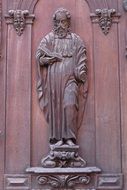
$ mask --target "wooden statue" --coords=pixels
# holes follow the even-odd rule
[[[53,17],[54,29],[42,39],[36,53],[36,58],[38,65],[38,86],[37,86],[39,97],[40,106],[43,111],[50,128],[50,146],[51,150],[49,155],[46,158],[42,159],[42,165],[46,167],[67,167],[84,166],[85,162],[82,158],[78,156],[78,151],[77,153],[79,147],[76,143],[77,138],[76,136],[82,120],[85,104],[86,95],[87,89],[87,70],[86,61],[87,63],[86,50],[85,45],[80,37],[74,33],[71,33],[70,29],[71,19],[71,15],[66,9],[60,8],[55,13]]]

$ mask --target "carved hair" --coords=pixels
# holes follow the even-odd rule
[[[65,13],[67,19],[69,23],[70,26],[70,23],[71,15],[69,11],[63,8],[60,8],[54,13],[53,18],[54,23],[56,20],[56,15],[59,13]]]

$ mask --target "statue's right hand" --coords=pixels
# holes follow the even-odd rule
[[[57,58],[55,57],[40,57],[40,62],[43,66],[44,65],[52,64],[57,61]]]

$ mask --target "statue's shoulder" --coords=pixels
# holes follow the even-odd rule
[[[54,37],[54,33],[52,31],[48,33],[48,35],[47,33],[43,39],[48,39],[46,40],[50,39],[53,39]]]
[[[75,42],[76,43],[84,45],[84,41],[82,40],[80,36],[75,33],[71,33],[72,37],[72,38]]]
[[[43,37],[41,39],[40,43],[39,48],[42,46],[44,46],[52,42],[54,38],[54,36],[53,32],[50,32]]]

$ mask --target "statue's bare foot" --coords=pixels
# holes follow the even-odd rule
[[[70,146],[74,146],[75,145],[71,139],[68,139],[66,142],[66,144]]]

